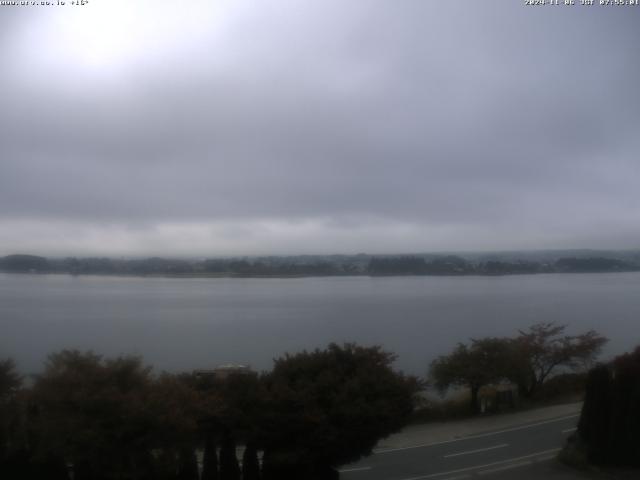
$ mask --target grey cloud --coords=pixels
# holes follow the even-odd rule
[[[36,61],[36,52],[22,48],[25,58],[4,52],[0,58],[6,88],[0,91],[2,129],[0,133],[0,219],[153,225],[163,223],[198,222],[207,226],[245,220],[244,230],[259,245],[261,232],[252,230],[260,221],[333,223],[347,232],[353,223],[369,222],[360,242],[399,222],[421,231],[477,232],[467,236],[468,249],[479,239],[489,249],[493,230],[495,247],[521,248],[523,240],[515,231],[531,227],[541,247],[577,246],[636,246],[639,232],[628,225],[638,221],[637,164],[640,94],[635,86],[640,70],[635,49],[640,35],[636,27],[640,10],[597,7],[526,8],[518,2],[377,2],[326,1],[302,8],[298,2],[276,1],[234,9],[222,28],[195,44],[101,75],[82,70],[61,74],[46,50],[37,55],[50,61],[39,71],[56,75],[38,80],[23,78]],[[459,240],[442,235],[437,245],[417,237],[397,248],[445,248]],[[323,243],[321,227],[317,245],[308,245],[311,252]],[[327,227],[326,239],[340,243]]]

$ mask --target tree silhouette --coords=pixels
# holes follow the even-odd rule
[[[640,467],[640,445],[638,441],[640,437],[640,346],[634,352],[617,357],[611,365],[596,367],[589,372],[586,393],[577,433],[585,446],[588,460],[594,464]]]
[[[471,341],[470,346],[460,343],[451,354],[438,357],[430,366],[430,376],[439,390],[443,391],[453,385],[468,387],[470,391],[470,408],[473,413],[478,412],[479,408],[478,397],[480,389],[484,386],[498,381],[506,377],[510,356],[510,343],[507,339],[497,338],[486,338]]]
[[[520,331],[520,335],[514,340],[510,377],[518,386],[520,394],[526,397],[532,397],[543,383],[558,370],[565,369],[574,369],[587,366],[596,358],[607,339],[596,332],[591,330],[583,334],[573,336],[565,335],[566,325],[559,325],[552,322],[544,322],[532,325],[527,331]]]
[[[201,480],[219,480],[218,469],[217,448],[214,435],[208,432],[205,439],[205,442],[203,460],[203,467]]]
[[[220,455],[220,480],[240,480],[240,469],[236,455],[236,444],[234,439],[230,432],[226,431],[223,436],[221,444]]]
[[[331,344],[327,349],[290,355],[277,359],[272,372],[265,377],[269,398],[265,434],[261,441],[265,451],[263,462],[265,479],[298,474],[298,478],[309,478],[317,472],[327,472],[340,465],[354,461],[371,452],[377,441],[404,426],[413,410],[414,396],[420,386],[415,379],[396,372],[390,367],[395,357],[377,347],[365,348],[350,344],[343,345]]]
[[[253,442],[249,442],[246,446],[243,456],[242,477],[243,480],[260,480],[260,466],[257,454],[256,446]]]
[[[188,446],[184,446],[180,449],[179,460],[179,468],[177,478],[179,480],[199,480],[197,460],[195,452],[193,448]]]

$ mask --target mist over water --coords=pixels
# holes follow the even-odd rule
[[[448,351],[458,342],[474,337],[511,335],[535,322],[552,321],[568,324],[570,334],[595,329],[610,338],[602,358],[620,353],[640,343],[640,294],[640,273],[527,275],[495,277],[346,277],[279,279],[190,279],[0,274],[0,357],[12,356],[25,374],[40,371],[47,354],[63,348],[91,349],[107,356],[126,354],[140,355],[158,370],[178,371],[212,367],[225,362],[249,363],[258,370],[271,368],[272,359],[286,353],[326,346],[328,342],[354,341],[364,345],[378,344],[398,354],[397,367],[409,373],[424,375],[431,359]]]

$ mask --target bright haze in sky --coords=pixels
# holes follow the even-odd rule
[[[0,119],[0,255],[21,252],[49,255],[210,255],[316,253],[395,253],[429,251],[568,248],[640,248],[640,7],[525,6],[523,1],[327,0],[307,2],[296,0],[90,0],[86,6],[0,6]]]

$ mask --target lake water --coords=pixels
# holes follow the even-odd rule
[[[140,354],[157,369],[174,371],[208,368],[227,362],[249,363],[258,370],[270,368],[273,358],[285,353],[325,346],[328,342],[354,341],[364,345],[379,344],[398,354],[397,366],[410,373],[424,374],[431,359],[471,337],[511,335],[535,322],[554,321],[568,324],[572,334],[594,328],[611,339],[605,350],[605,358],[640,344],[640,273],[613,274],[571,274],[488,277],[346,277],[275,279],[189,279],[0,274],[0,358],[12,356],[23,372],[39,372],[48,353],[64,348],[92,349],[105,355]]]

